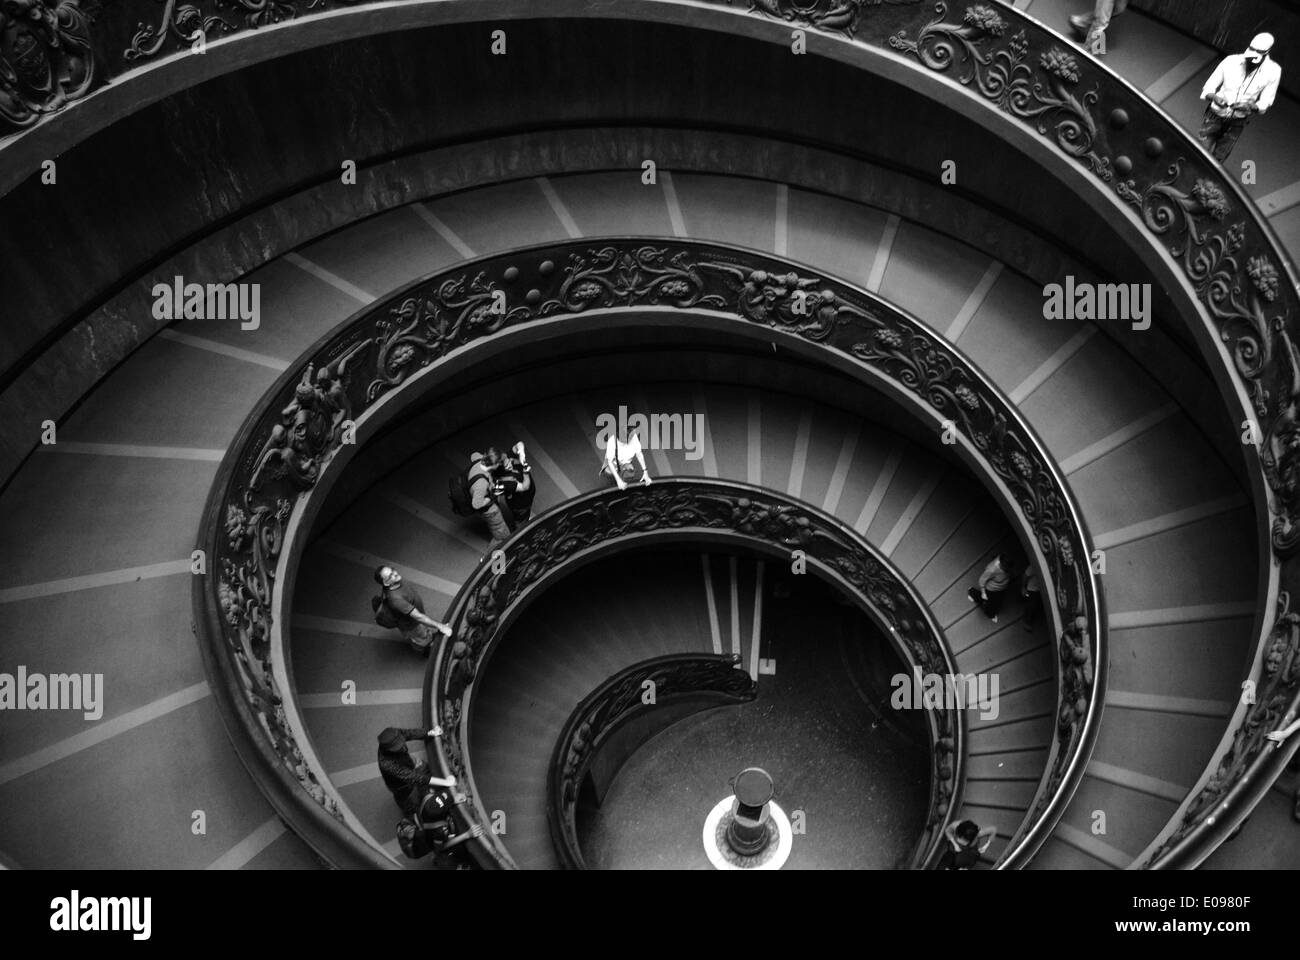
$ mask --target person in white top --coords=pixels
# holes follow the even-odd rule
[[[1113,17],[1123,13],[1128,8],[1128,0],[1096,0],[1092,14],[1077,14],[1069,18],[1070,25],[1078,35],[1084,37],[1083,44],[1088,51],[1096,56],[1104,56],[1106,52],[1105,34]]]
[[[1202,144],[1220,161],[1226,160],[1248,122],[1257,114],[1264,114],[1273,104],[1280,81],[1281,67],[1269,57],[1274,41],[1272,34],[1262,33],[1254,37],[1245,53],[1230,55],[1221,62],[1203,88],[1200,99],[1209,101],[1198,136]]]
[[[636,479],[636,469],[640,468],[640,483],[645,486],[651,483],[638,434],[633,430],[626,441],[622,441],[615,435],[611,435],[606,445],[605,460],[601,473],[609,472],[620,489],[626,489],[628,483]]]

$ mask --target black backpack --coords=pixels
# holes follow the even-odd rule
[[[980,861],[980,854],[978,848],[973,845],[956,852],[953,859],[954,865],[954,869],[963,870],[969,870],[974,868]]]
[[[399,845],[404,855],[411,859],[419,859],[434,851],[436,841],[450,840],[451,812],[445,799],[436,793],[429,793],[424,796],[415,815],[402,818],[398,823],[396,829]]]
[[[471,488],[471,481],[466,471],[448,478],[448,494],[453,512],[459,516],[472,516],[478,513],[472,506],[473,496]],[[491,481],[485,475],[482,479]],[[475,480],[481,478],[476,476]]]
[[[947,848],[941,856],[938,866],[938,870],[972,870],[980,861],[980,854],[978,848],[975,844],[955,850],[947,843]]]

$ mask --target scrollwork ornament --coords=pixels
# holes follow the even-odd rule
[[[935,4],[936,17],[911,38],[903,30],[888,38],[888,46],[916,59],[933,72],[952,73],[960,84],[971,87],[1002,110],[1019,119],[1033,123],[1040,134],[1049,135],[1063,152],[1083,162],[1105,182],[1113,178],[1111,161],[1095,149],[1099,131],[1092,111],[1100,96],[1097,86],[1078,96],[1073,89],[1083,77],[1077,56],[1056,45],[1040,54],[1035,64],[1029,57],[1030,47],[1024,29],[1004,40],[1009,25],[1002,15],[989,4],[967,6],[960,22],[946,22],[947,3]]]
[[[1260,461],[1267,482],[1274,498],[1271,536],[1274,549],[1281,558],[1292,557],[1300,546],[1300,355],[1285,328],[1279,320],[1275,329],[1281,356],[1285,357],[1291,373],[1289,389],[1286,396],[1280,399],[1272,417],[1266,423],[1266,430],[1260,452]]]
[[[855,37],[859,21],[864,9],[884,5],[897,6],[919,4],[922,0],[747,0],[749,12],[756,12],[771,18],[816,29],[839,33],[848,38]]]
[[[255,503],[250,493],[243,506],[228,505],[225,517],[225,531],[229,554],[222,558],[217,589],[223,616],[230,629],[228,638],[239,671],[244,699],[283,763],[311,797],[337,819],[343,819],[336,803],[330,798],[302,757],[284,712],[282,699],[272,673],[269,648],[270,614],[275,574],[286,526],[292,507],[288,498],[280,498],[272,503]]]
[[[358,356],[370,346],[370,340],[355,345],[342,357],[315,370],[312,364],[307,365],[294,391],[293,399],[281,412],[279,422],[270,429],[249,482],[249,490],[256,491],[269,481],[285,479],[301,491],[314,485],[324,458],[336,451],[342,442],[345,425],[352,420],[352,403],[348,391],[351,369]]]
[[[1213,180],[1199,176],[1188,186],[1182,185],[1184,160],[1180,159],[1168,166],[1164,177],[1139,190],[1132,180],[1118,185],[1119,196],[1140,211],[1144,223],[1152,233],[1164,239],[1172,256],[1179,260],[1186,275],[1229,348],[1237,370],[1250,393],[1257,414],[1268,416],[1269,390],[1262,377],[1274,360],[1277,345],[1274,331],[1285,332],[1285,318],[1280,314],[1269,315],[1279,294],[1278,272],[1270,259],[1257,254],[1242,263],[1240,257],[1247,238],[1245,222],[1226,222],[1235,209],[1221,186]]]
[[[122,54],[127,63],[148,59],[160,54],[170,37],[173,51],[180,51],[199,42],[208,42],[236,32],[255,29],[296,19],[300,13],[300,0],[200,0],[194,3],[180,3],[176,0],[162,0],[163,11],[154,23],[138,22],[129,44]],[[308,0],[301,8],[310,11],[325,5],[326,0]],[[352,6],[361,0],[337,0],[340,6]]]
[[[638,304],[684,308],[722,306],[718,298],[704,295],[704,281],[695,265],[681,252],[669,254],[666,248],[647,245],[631,249],[621,249],[611,246],[593,250],[586,254],[571,254],[557,299],[560,305],[571,312],[595,308],[606,308]]]
[[[415,372],[459,346],[478,338],[493,335],[508,325],[535,316],[526,305],[509,303],[504,290],[478,273],[450,278],[440,283],[431,294],[408,296],[390,308],[387,315],[376,323],[377,354],[374,378],[366,389],[366,402],[372,402],[385,392],[400,385]]]
[[[25,128],[87,94],[96,81],[96,62],[91,40],[91,27],[98,4],[83,4],[78,0],[0,0],[0,120],[17,128]]]

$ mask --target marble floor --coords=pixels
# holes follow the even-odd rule
[[[765,609],[763,658],[776,659],[777,673],[759,677],[759,699],[746,705],[713,709],[676,723],[637,751],[618,774],[600,809],[580,824],[584,854],[590,867],[608,869],[711,869],[701,841],[704,819],[713,805],[731,793],[727,782],[746,766],[761,766],[774,777],[777,802],[795,823],[794,848],[785,869],[840,868],[891,869],[909,856],[923,824],[928,794],[928,744],[921,714],[895,712],[889,708],[889,677],[904,668],[880,636],[857,611],[837,604],[829,589],[810,577],[789,577],[787,599],[769,598]]]

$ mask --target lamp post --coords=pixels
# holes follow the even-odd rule
[[[752,857],[762,852],[772,840],[772,834],[769,828],[771,817],[769,803],[775,793],[771,776],[758,766],[744,769],[730,782],[735,794],[725,835],[728,845],[740,856]]]
[[[774,801],[774,782],[770,774],[758,767],[747,767],[729,782],[734,794],[716,804],[706,819],[703,834],[703,841],[709,861],[718,869],[780,869],[792,851],[792,831],[789,819]]]

